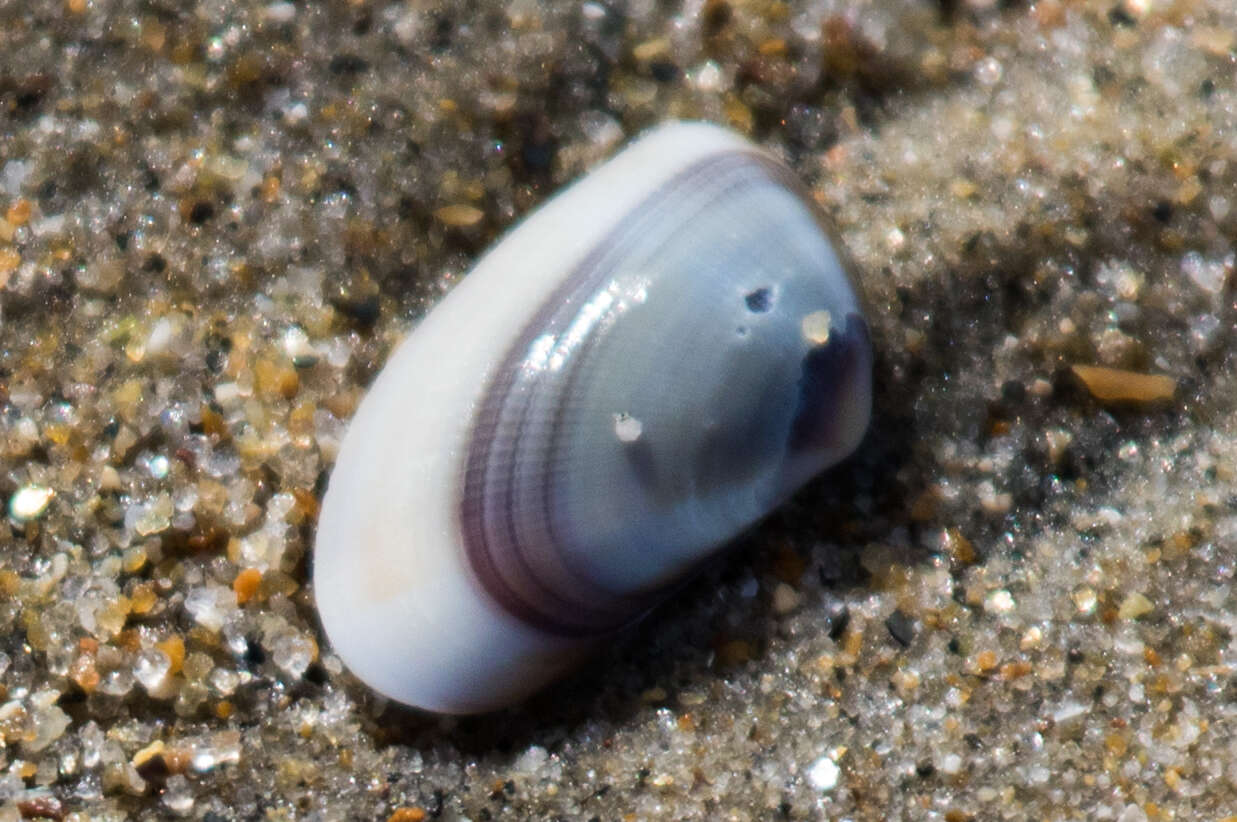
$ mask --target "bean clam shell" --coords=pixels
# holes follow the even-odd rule
[[[321,512],[314,558],[314,591],[325,632],[345,664],[368,685],[401,702],[438,712],[469,713],[501,707],[528,695],[662,599],[708,556],[858,444],[868,422],[871,385],[871,346],[845,258],[824,220],[784,167],[749,142],[715,125],[680,123],[660,127],[546,203],[501,240],[400,345],[363,399],[342,445]]]

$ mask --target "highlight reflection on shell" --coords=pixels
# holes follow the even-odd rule
[[[821,217],[782,165],[734,134],[702,123],[660,127],[544,205],[501,241],[400,346],[363,401],[340,451],[321,513],[313,573],[318,606],[327,635],[345,663],[374,689],[410,705],[443,712],[474,712],[502,706],[527,695],[579,659],[591,645],[642,615],[707,557],[817,473],[848,455],[867,428],[872,351],[844,260]]]

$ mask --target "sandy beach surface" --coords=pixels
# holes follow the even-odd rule
[[[1237,814],[1237,457],[1234,242],[1237,232],[1237,9],[1230,0],[685,0],[681,2],[175,2],[164,0],[0,0],[0,620],[0,819],[390,820],[1222,820]],[[787,161],[831,218],[858,268],[877,353],[874,425],[856,457],[803,490],[679,595],[573,675],[523,705],[484,718],[440,719],[390,705],[348,674],[319,631],[309,577],[315,514],[339,441],[356,403],[392,348],[517,218],[650,126],[674,118],[726,123]]]

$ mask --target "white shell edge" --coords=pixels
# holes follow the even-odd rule
[[[473,411],[492,374],[527,321],[585,254],[631,209],[686,166],[713,154],[757,149],[732,133],[705,123],[672,123],[653,130],[611,160],[546,202],[501,240],[397,348],[359,406],[342,444],[321,511],[314,554],[314,591],[323,627],[334,650],[354,674],[377,691],[400,702],[442,713],[475,713],[502,707],[523,698],[570,666],[585,649],[579,642],[547,635],[516,620],[494,604],[476,582],[464,556],[457,529],[457,489]]]

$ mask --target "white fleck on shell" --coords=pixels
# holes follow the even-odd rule
[[[443,713],[477,713],[516,702],[576,663],[590,648],[646,613],[710,555],[856,446],[868,424],[871,388],[871,347],[845,259],[821,216],[784,167],[739,136],[712,125],[681,123],[660,127],[546,203],[499,242],[396,350],[358,409],[342,444],[323,504],[314,556],[314,590],[325,633],[343,661],[362,681],[399,702]]]

